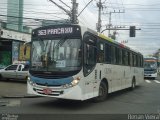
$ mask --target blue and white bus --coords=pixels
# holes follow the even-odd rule
[[[145,57],[144,60],[144,77],[147,78],[153,78],[153,79],[157,78],[158,68],[158,64],[157,66],[158,59],[154,57]]]
[[[84,100],[88,99],[93,98],[97,101],[104,101],[109,93],[127,88],[135,88],[135,86],[140,84],[144,79],[143,59],[143,55],[111,39],[88,28],[83,27],[79,25],[52,25],[38,28],[33,30],[31,44],[32,44],[31,51],[31,64],[29,72],[30,76],[27,83],[28,93],[37,95],[42,96],[52,97],[65,99],[80,100]]]

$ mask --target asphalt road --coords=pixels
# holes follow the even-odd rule
[[[160,80],[145,80],[144,83],[137,87],[136,88],[136,89],[132,91],[128,90],[124,90],[110,94],[108,99],[106,101],[99,103],[94,103],[94,102],[90,100],[86,101],[80,101],[62,100],[58,100],[54,98],[43,97],[39,97],[33,98],[35,97],[25,98],[21,97],[13,98],[1,98],[0,101],[0,113],[4,116],[1,116],[2,118],[8,115],[14,115],[18,115],[19,118],[23,118],[30,119],[27,117],[33,118],[36,116],[39,118],[36,120],[38,120],[42,118],[47,119],[55,117],[59,119],[64,119],[64,118],[68,119],[70,118],[77,119],[76,115],[78,115],[78,118],[80,119],[89,118],[86,120],[92,119],[107,118],[112,120],[117,119],[122,120],[119,118],[126,119],[131,119],[136,116],[131,116],[134,115],[142,115],[138,117],[147,117],[143,115],[147,115],[153,114],[158,115],[160,114]],[[21,91],[22,87],[25,90],[26,83],[2,82],[0,82],[0,85],[5,84],[10,84],[12,89],[14,85],[17,84],[17,90]],[[160,120],[157,116],[152,116],[156,119]],[[1,89],[0,93],[2,93]]]

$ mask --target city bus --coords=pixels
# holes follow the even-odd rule
[[[96,101],[103,101],[107,98],[108,94],[113,92],[127,88],[135,88],[135,86],[140,84],[144,79],[143,58],[142,54],[133,50],[128,47],[121,44],[107,37],[88,28],[78,25],[52,25],[38,28],[33,30],[32,34],[31,47],[31,62],[29,71],[30,75],[27,82],[27,90],[29,94],[58,98],[62,99],[81,100],[81,101],[93,98]]]
[[[158,67],[157,62],[158,62],[157,58],[153,57],[147,57],[145,58],[144,59],[144,77],[146,78],[150,78],[155,79],[157,76],[157,74],[158,70],[157,72]]]

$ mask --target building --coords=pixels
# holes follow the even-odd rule
[[[13,30],[6,29],[1,27],[0,30],[0,68],[6,67],[6,66],[11,64],[14,63],[21,61],[28,61],[30,56],[30,45],[29,47],[24,45],[24,43],[29,42],[30,42],[31,38],[31,34],[17,31]],[[26,56],[24,60],[24,51],[25,49],[23,48],[27,48],[25,52],[26,52]]]
[[[8,0],[7,9],[7,28],[10,29],[21,31],[23,31],[23,24],[22,26],[23,22],[23,0]]]
[[[0,68],[6,67],[8,65],[19,62],[24,62],[29,61],[30,57],[30,46],[27,45],[29,44],[23,44],[31,41],[31,28],[27,27],[28,26],[23,26],[23,0],[8,0],[7,7],[7,22],[0,22]]]

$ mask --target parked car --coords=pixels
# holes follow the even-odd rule
[[[6,80],[10,79],[23,80],[27,80],[29,72],[28,73],[29,65],[21,64],[13,64],[11,65],[10,65],[3,69],[0,69],[0,80],[3,79],[8,79]]]
[[[5,67],[1,65],[0,64],[0,69],[4,69]]]

